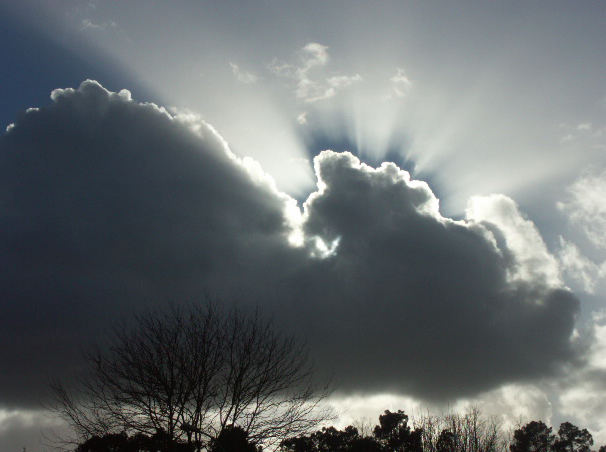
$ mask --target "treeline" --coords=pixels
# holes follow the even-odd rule
[[[476,408],[464,415],[452,414],[441,416],[426,416],[411,424],[409,417],[402,411],[392,412],[388,410],[379,416],[379,424],[372,429],[349,426],[340,430],[334,427],[325,427],[311,434],[299,435],[283,440],[275,450],[282,452],[514,452],[594,452],[592,435],[585,429],[581,429],[568,422],[562,423],[557,432],[541,421],[532,421],[508,434],[502,431],[496,419],[482,416]],[[198,449],[193,445],[174,439],[160,431],[150,436],[139,433],[130,437],[123,433],[91,438],[77,447],[76,452],[193,452]],[[261,452],[265,450],[251,439],[243,428],[231,425],[226,427],[205,449],[210,452]],[[597,451],[606,452],[606,446],[602,446]]]
[[[548,425],[540,421],[533,421],[515,430],[511,435],[503,431],[495,418],[488,418],[481,416],[478,410],[474,409],[464,415],[452,414],[441,416],[426,416],[411,425],[408,416],[400,410],[396,412],[387,411],[379,417],[379,424],[369,433],[363,434],[355,427],[349,426],[342,430],[328,427],[309,435],[302,435],[283,441],[279,450],[285,452],[508,452],[590,452],[594,442],[592,436],[587,429],[581,429],[568,422],[562,423],[556,435]],[[606,452],[606,446],[601,446],[598,452]]]

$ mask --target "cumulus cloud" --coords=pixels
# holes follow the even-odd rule
[[[466,211],[467,219],[479,222],[493,233],[499,249],[503,254],[508,263],[507,268],[509,281],[524,281],[535,282],[540,281],[546,286],[558,286],[562,285],[558,263],[556,259],[548,250],[536,226],[522,215],[514,201],[503,195],[492,195],[483,197],[472,197],[468,204]]]
[[[49,376],[67,376],[78,366],[80,349],[103,335],[111,321],[144,307],[200,299],[203,293],[263,306],[286,330],[305,336],[321,373],[332,375],[338,393],[386,391],[442,401],[491,389],[503,383],[551,375],[563,365],[575,361],[578,351],[571,339],[579,301],[560,282],[536,229],[507,197],[476,199],[466,220],[456,221],[441,216],[438,202],[428,185],[390,163],[372,169],[348,153],[323,152],[313,160],[318,186],[299,211],[294,200],[279,191],[257,163],[235,156],[213,128],[192,115],[172,115],[158,106],[134,102],[127,91],[111,93],[95,82],[86,81],[77,89],[55,90],[52,105],[24,113],[0,140],[1,291],[5,305],[0,322],[1,343],[18,345],[0,349],[4,370],[0,375],[0,405],[19,406],[36,403]]]
[[[199,299],[206,286],[219,293],[237,277],[240,289],[257,283],[248,268],[263,268],[276,263],[293,251],[283,243],[290,230],[284,213],[288,203],[250,162],[237,160],[212,128],[190,116],[173,116],[153,104],[133,103],[128,92],[110,93],[95,82],[86,81],[77,89],[56,90],[52,93],[53,105],[21,116],[12,129],[1,138],[0,159],[2,191],[0,221],[2,225],[0,289],[5,300],[0,337],[3,344],[19,344],[0,351],[4,369],[0,377],[0,403],[7,405],[39,402],[39,391],[54,373],[69,373],[78,362],[81,345],[104,330],[107,320],[157,301]]]
[[[322,262],[323,272],[315,277],[322,281],[323,291],[310,299],[320,297],[326,301],[318,307],[320,318],[331,318],[314,337],[326,337],[330,333],[334,339],[324,345],[325,358],[339,356],[340,375],[346,375],[350,389],[373,385],[401,390],[428,398],[446,398],[488,388],[502,382],[552,372],[560,361],[573,358],[570,338],[578,303],[572,294],[562,287],[551,272],[542,268],[549,259],[538,246],[534,253],[518,255],[518,244],[534,241],[536,230],[519,217],[510,221],[527,227],[514,232],[499,229],[500,220],[489,224],[479,214],[465,222],[452,221],[440,215],[436,198],[424,182],[410,180],[409,174],[388,163],[375,170],[362,164],[352,154],[324,152],[315,161],[320,190],[311,195],[305,206],[305,232],[308,237],[320,237],[325,244],[340,239],[335,256]],[[498,205],[492,211],[516,215],[512,202],[492,197],[485,202]],[[344,285],[334,286],[330,281],[343,281]]]

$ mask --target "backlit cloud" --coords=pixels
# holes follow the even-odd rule
[[[133,102],[128,91],[111,93],[92,80],[75,89],[54,90],[52,105],[24,113],[0,139],[2,267],[0,289],[7,304],[0,322],[0,340],[18,345],[0,350],[0,357],[7,371],[0,374],[0,403],[5,406],[24,406],[38,402],[49,376],[69,376],[79,363],[79,350],[94,339],[99,340],[111,322],[141,308],[200,299],[204,293],[261,307],[288,330],[306,338],[322,375],[332,375],[338,393],[372,393],[379,390],[439,401],[477,394],[503,384],[557,374],[562,365],[582,360],[582,352],[572,339],[579,302],[563,285],[536,229],[509,198],[496,196],[474,200],[466,219],[457,221],[441,216],[438,200],[429,187],[390,162],[372,169],[350,153],[323,152],[313,160],[318,185],[300,210],[293,199],[277,190],[271,178],[253,160],[236,157],[213,128],[193,115],[173,115],[157,105]]]

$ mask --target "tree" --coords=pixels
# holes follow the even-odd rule
[[[509,450],[512,452],[552,452],[555,441],[555,435],[552,434],[552,428],[540,421],[532,421],[515,431],[513,440]]]
[[[445,429],[440,434],[437,440],[436,447],[436,452],[450,452],[456,450],[456,439],[454,434],[450,431]]]
[[[193,446],[174,440],[167,440],[166,435],[161,433],[156,434],[151,437],[140,433],[130,437],[124,432],[117,434],[107,434],[101,437],[95,436],[90,438],[76,448],[74,452],[155,452],[159,450],[167,450],[171,452],[193,452]]]
[[[422,452],[422,429],[417,429],[412,432],[408,424],[408,416],[402,411],[393,412],[386,410],[383,415],[379,416],[379,425],[375,427],[374,432],[375,436],[386,449],[384,450],[408,452]]]
[[[333,427],[326,427],[308,436],[300,436],[287,439],[281,443],[281,450],[287,452],[423,452],[421,430],[417,429],[412,431],[408,425],[408,416],[401,411],[393,412],[387,410],[379,418],[379,425],[375,427],[371,436],[362,436],[356,427],[350,426],[341,431]]]
[[[500,426],[496,418],[483,416],[477,408],[471,408],[468,412],[461,414],[448,414],[441,416],[426,416],[419,419],[415,422],[417,429],[422,431],[422,438],[423,450],[429,452],[501,452],[507,450],[507,441],[502,437]]]
[[[250,442],[245,431],[241,428],[236,426],[228,426],[220,432],[217,438],[211,441],[210,452],[257,452],[260,450],[254,444]]]
[[[565,422],[560,425],[558,432],[558,438],[555,442],[554,449],[557,452],[589,452],[591,447],[593,444],[593,440],[592,436],[587,429],[581,430],[576,426],[568,422]]]
[[[167,312],[152,312],[137,316],[130,327],[115,329],[108,347],[85,355],[90,371],[83,377],[75,390],[58,383],[53,386],[57,410],[71,425],[81,438],[101,437],[110,433],[140,433],[151,436],[163,432],[167,443],[160,449],[168,451],[170,441],[181,440],[199,450],[219,438],[223,431],[239,427],[253,444],[273,443],[289,436],[307,431],[326,419],[326,412],[318,409],[324,394],[316,395],[311,384],[312,372],[304,347],[293,338],[277,332],[272,323],[257,313],[247,314],[237,310],[222,311],[214,305],[173,307]]]

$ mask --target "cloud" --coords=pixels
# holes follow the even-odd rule
[[[587,365],[573,370],[570,375],[556,386],[557,402],[562,417],[580,426],[586,427],[592,432],[596,445],[606,444],[606,419],[603,408],[606,398],[606,312],[602,310],[592,313],[592,334],[594,339],[587,354]]]
[[[498,247],[504,254],[508,268],[507,275],[509,281],[527,281],[536,283],[540,281],[545,286],[557,287],[562,285],[558,263],[556,259],[549,252],[535,225],[529,220],[523,217],[514,201],[503,195],[492,195],[483,197],[472,197],[469,202],[466,211],[467,218],[476,222],[481,222],[485,227],[493,232]]]
[[[559,236],[560,248],[558,254],[558,259],[563,272],[571,279],[578,289],[590,294],[594,293],[598,282],[606,275],[606,261],[600,265],[594,262],[582,254],[578,247],[573,243]]]
[[[275,75],[292,80],[295,85],[295,95],[298,99],[307,103],[312,103],[334,97],[339,91],[361,81],[363,77],[359,74],[347,75],[340,74],[328,76],[322,70],[328,63],[330,59],[327,46],[312,42],[305,45],[299,52],[299,63],[295,65],[279,61],[275,58],[269,66],[269,70]]]
[[[0,449],[4,451],[34,450],[47,451],[55,451],[59,449],[53,446],[60,446],[57,443],[58,435],[66,437],[67,427],[61,420],[46,411],[35,410],[23,411],[12,411],[0,410]]]
[[[338,355],[339,375],[347,376],[343,384],[351,389],[394,390],[432,399],[441,399],[469,394],[501,383],[555,372],[558,364],[574,358],[570,339],[579,302],[544,264],[556,263],[539,245],[527,251],[523,246],[537,240],[536,228],[519,214],[513,202],[503,197],[490,197],[484,201],[484,211],[499,214],[492,224],[474,208],[475,215],[461,222],[442,217],[438,210],[438,201],[425,182],[410,180],[409,174],[388,163],[375,170],[362,164],[352,154],[324,152],[314,160],[320,189],[306,202],[305,229],[307,237],[320,237],[324,243],[340,242],[334,256],[322,262],[322,271],[310,278],[305,287],[324,288],[316,295],[306,295],[307,300],[322,299],[317,308],[317,318],[332,319],[323,325],[318,321],[312,338],[333,338],[322,346],[326,362]]]
[[[106,30],[112,28],[117,28],[117,23],[113,21],[106,22],[100,23],[95,23],[89,19],[86,18],[81,21],[80,31],[101,30]]]
[[[239,82],[245,84],[253,84],[258,81],[258,77],[254,74],[250,72],[243,70],[236,63],[228,62],[231,68],[234,75]]]
[[[305,45],[301,50],[300,54],[302,63],[301,70],[306,72],[312,68],[316,66],[323,66],[327,64],[329,60],[328,47],[318,43],[312,42]]]
[[[402,68],[397,68],[396,74],[390,78],[392,92],[395,97],[401,98],[405,97],[410,89],[412,84],[405,72]]]
[[[579,178],[567,189],[568,195],[567,199],[557,204],[559,209],[565,213],[573,224],[579,227],[589,240],[598,248],[604,250],[606,249],[606,206],[604,202],[606,198],[606,170],[600,171],[589,171]]]
[[[143,307],[172,300],[200,299],[206,287],[218,294],[237,277],[240,290],[256,282],[249,268],[266,268],[287,257],[293,250],[284,244],[290,230],[284,212],[289,204],[252,162],[236,159],[211,127],[191,116],[173,116],[155,105],[134,103],[127,91],[112,94],[93,81],[86,81],[77,89],[53,90],[53,105],[23,115],[0,141],[2,226],[0,291],[4,300],[0,342],[19,345],[0,349],[3,371],[0,377],[0,403],[7,405],[37,404],[50,376],[66,376],[78,365],[80,349],[107,328],[107,321]]]
[[[521,215],[514,202],[502,196],[474,200],[467,220],[455,221],[440,215],[438,200],[425,182],[413,180],[393,163],[371,168],[349,153],[323,152],[313,160],[318,184],[300,212],[293,199],[280,192],[256,162],[235,156],[214,129],[193,115],[172,115],[154,104],[133,102],[128,91],[110,92],[91,80],[74,89],[54,90],[51,105],[24,113],[0,140],[0,257],[0,289],[4,305],[0,325],[0,342],[17,345],[0,349],[4,371],[0,375],[0,404],[7,406],[36,405],[49,377],[68,377],[79,365],[79,350],[102,338],[111,322],[142,308],[202,298],[204,292],[245,304],[261,304],[287,331],[305,336],[321,374],[332,375],[338,393],[388,391],[440,402],[485,391],[501,384],[552,375],[567,363],[578,362],[580,352],[571,340],[579,301],[560,283],[535,226]]]

